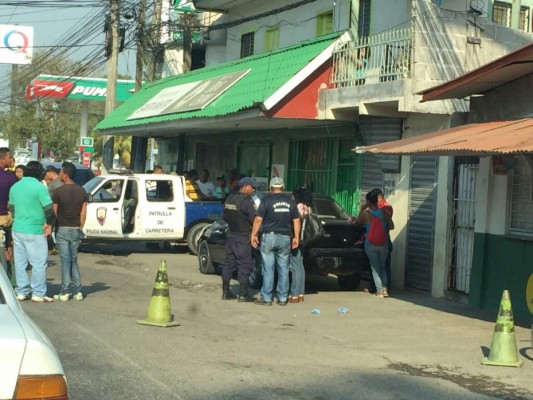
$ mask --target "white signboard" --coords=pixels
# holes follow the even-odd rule
[[[171,87],[162,90],[149,101],[133,113],[127,120],[151,117],[161,115],[196,110],[201,110],[212,102],[252,70],[247,68],[247,70],[230,73],[201,81],[197,81]]]
[[[164,89],[132,114],[127,120],[131,120],[153,116],[157,116],[178,99],[185,95],[187,93],[193,88],[201,82],[197,81]]]
[[[0,63],[11,64],[31,64],[33,53],[33,37],[34,29],[30,26],[8,25],[0,25]]]

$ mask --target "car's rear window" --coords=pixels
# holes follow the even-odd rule
[[[343,219],[347,220],[349,217],[339,204],[334,201],[335,200],[324,198],[314,198],[313,203],[313,213],[324,219]]]

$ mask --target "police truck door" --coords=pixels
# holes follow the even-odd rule
[[[87,216],[83,231],[88,238],[123,238],[122,225],[122,209],[123,205],[124,191],[126,184],[126,178],[110,178],[102,181],[102,184],[91,194],[87,207]]]
[[[144,206],[139,209],[137,213],[140,213],[139,224],[135,229],[136,234],[146,239],[153,239],[176,240],[183,238],[185,221],[185,208],[183,190],[181,177],[176,176],[162,175],[155,174],[146,178],[139,188],[140,195],[143,197]]]

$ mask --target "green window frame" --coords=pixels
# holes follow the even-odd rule
[[[328,34],[333,32],[333,11],[328,11],[317,16],[317,23],[316,30],[317,36],[320,36]]]
[[[272,28],[268,28],[265,33],[264,51],[269,52],[279,48],[279,39],[280,31],[279,27],[274,27]]]

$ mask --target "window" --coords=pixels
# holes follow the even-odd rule
[[[507,27],[511,27],[511,18],[512,4],[495,1],[493,7],[493,11],[492,18],[493,22]]]
[[[533,174],[532,170],[533,160],[530,154],[516,157],[514,167],[512,170],[512,191],[511,206],[510,233],[533,236]],[[529,157],[529,163],[527,157]]]
[[[358,38],[364,37],[368,37],[370,33],[370,27],[371,7],[370,0],[359,0],[359,7],[358,30]]]
[[[249,32],[251,33],[243,34],[241,37],[241,58],[243,58],[254,54],[254,32]]]
[[[264,50],[265,52],[269,52],[279,47],[279,27],[274,27],[276,28],[270,28],[266,30],[265,37],[265,41]]]
[[[145,182],[146,190],[146,197],[149,202],[169,202],[173,201],[173,188],[172,181],[160,180],[148,180]]]
[[[520,10],[519,30],[526,32],[530,32],[530,11],[529,7],[522,6]]]
[[[122,180],[109,180],[93,195],[92,200],[94,202],[118,202],[121,198],[124,181]]]
[[[321,36],[333,32],[333,11],[329,11],[329,12],[324,13],[317,16],[317,36]]]

